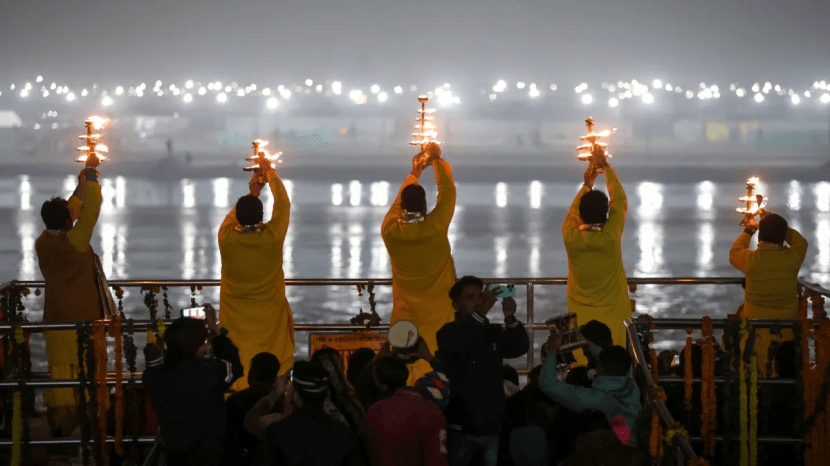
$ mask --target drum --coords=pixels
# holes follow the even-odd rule
[[[552,332],[555,328],[561,337],[561,343],[558,352],[562,354],[570,353],[580,348],[587,346],[589,344],[582,335],[577,324],[577,317],[575,313],[566,314],[548,319],[544,322]]]
[[[417,344],[419,335],[417,327],[413,322],[405,320],[401,320],[392,325],[389,330],[388,335],[389,342],[393,349],[414,349],[415,345]]]

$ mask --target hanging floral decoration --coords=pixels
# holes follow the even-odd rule
[[[110,322],[108,329],[108,333],[114,340],[115,351],[114,360],[115,384],[114,410],[115,424],[115,433],[114,448],[116,453],[123,458],[124,454],[123,444],[124,422],[124,398],[123,375],[123,360],[122,327],[123,317],[119,314],[114,317]]]
[[[701,435],[704,445],[704,455],[714,457],[717,440],[716,436],[717,424],[717,404],[714,378],[715,352],[712,320],[708,316],[704,316],[701,323],[702,335],[701,347],[702,352],[701,388],[700,395],[702,412],[701,417]]]
[[[684,361],[683,365],[684,369],[684,407],[689,412],[692,408],[693,378],[692,347],[692,335],[693,329],[690,327],[686,328],[687,335],[686,342],[684,349]]]

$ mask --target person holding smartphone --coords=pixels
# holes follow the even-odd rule
[[[288,230],[291,205],[285,186],[268,160],[262,156],[249,184],[249,194],[240,198],[219,227],[218,240],[222,262],[220,297],[220,323],[237,345],[246,372],[253,356],[264,351],[274,354],[280,361],[280,377],[286,374],[293,368],[295,348],[292,311],[285,295],[285,280],[283,268],[283,245]],[[263,223],[263,204],[258,195],[267,182],[274,200],[270,221]],[[233,387],[237,392],[248,387],[247,379],[243,377],[237,380]]]

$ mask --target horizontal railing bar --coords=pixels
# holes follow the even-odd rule
[[[34,446],[50,446],[73,445],[81,445],[81,439],[77,437],[64,437],[66,438],[34,439],[24,443],[27,445]],[[156,436],[139,436],[137,439],[138,443],[143,444],[153,444],[156,440]],[[8,447],[13,446],[13,442],[10,440],[0,440],[0,447]],[[125,436],[123,443],[128,445],[134,442],[133,438]],[[113,444],[115,440],[111,436],[104,440],[108,444]],[[92,441],[90,441],[90,445],[92,445]]]
[[[80,382],[76,379],[48,379],[44,380],[22,379],[4,379],[0,381],[0,388],[21,388],[25,387],[30,388],[55,388],[80,387]],[[140,374],[136,373],[134,383],[137,387],[142,385]],[[107,386],[116,386],[116,379],[112,378],[108,378],[106,382]],[[127,385],[130,378],[122,378],[122,384]],[[88,381],[86,385],[92,385]]]
[[[759,436],[756,439],[758,443],[762,443],[784,445],[798,445],[803,443],[803,439],[793,438],[774,436],[769,436],[765,437]],[[690,437],[690,441],[697,443],[700,443],[704,440],[700,437]],[[721,436],[717,436],[716,441],[721,444],[725,439]]]
[[[389,330],[389,324],[379,325],[367,328],[365,325],[351,324],[294,324],[294,331],[336,331]],[[40,332],[46,330],[76,330],[80,324],[76,323],[35,323],[31,322],[19,323],[14,323],[2,322],[0,325],[0,331],[11,330],[18,327],[31,332]],[[152,327],[157,321],[145,320],[133,320],[133,330],[146,330]],[[173,320],[164,320],[165,325],[173,324]],[[122,321],[122,329],[127,328]],[[106,321],[108,325],[112,321]]]
[[[649,323],[654,326],[654,329],[664,330],[669,329],[681,330],[689,327],[696,328],[701,325],[701,318],[652,318]],[[779,327],[783,329],[792,328],[794,324],[800,325],[800,321],[790,320],[751,320],[751,326],[758,328],[766,328]],[[723,328],[728,320],[724,318],[713,318],[712,321],[713,328]],[[636,316],[634,320],[636,324]]]
[[[796,381],[795,379],[780,378],[774,379],[764,379],[758,378],[758,385],[794,385]],[[671,385],[684,383],[685,379],[682,377],[660,376],[657,382],[661,384]],[[727,382],[727,379],[723,377],[714,377],[714,382],[717,384],[722,384]],[[693,378],[692,383],[701,383],[701,378]],[[738,381],[736,378],[735,380],[736,384]]]

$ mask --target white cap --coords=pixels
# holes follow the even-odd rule
[[[397,322],[391,326],[388,333],[388,337],[390,344],[393,348],[406,349],[414,347],[416,345],[418,338],[418,330],[416,326],[413,322],[405,320]]]

